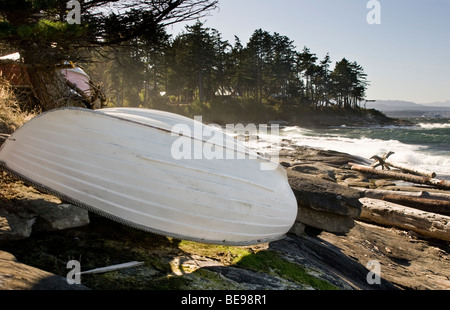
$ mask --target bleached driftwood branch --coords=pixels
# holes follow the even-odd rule
[[[395,154],[394,152],[389,152],[381,156],[375,155],[370,158],[375,160],[375,162],[370,166],[373,168],[377,168],[375,167],[381,166],[383,170],[390,170],[391,167],[399,169],[403,171],[404,172],[427,177],[431,178],[435,178],[437,173],[433,172],[432,172],[422,169],[410,166],[405,164],[393,163],[386,160],[388,159],[390,155]]]
[[[87,274],[102,273],[114,271],[123,269],[136,267],[144,264],[144,262],[138,262],[134,261],[132,262],[121,264],[115,265],[99,268],[94,269],[86,271],[80,272],[80,274]]]
[[[413,183],[429,185],[434,186],[438,188],[445,189],[450,189],[450,183],[449,181],[420,176],[391,171],[379,170],[369,167],[358,165],[353,163],[349,163],[353,170],[358,171],[363,173],[367,173],[391,179],[403,180],[409,182]]]

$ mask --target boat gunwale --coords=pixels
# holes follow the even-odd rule
[[[55,110],[72,109],[93,112],[98,115],[102,115],[140,125],[172,134],[176,134],[177,136],[190,138],[195,141],[198,141],[220,147],[226,150],[231,150],[238,153],[241,153],[247,156],[254,157],[257,159],[276,164],[280,167],[282,167],[280,164],[263,157],[257,153],[252,154],[249,152],[238,149],[230,149],[227,144],[223,145],[218,145],[208,140],[200,139],[192,135],[187,135],[183,133],[179,133],[155,125],[147,124],[134,120],[119,116],[106,113],[101,113],[102,109],[96,110],[92,110],[81,108],[73,108],[69,107],[67,108],[57,109]],[[158,110],[146,109],[141,110],[156,111],[160,111],[165,113],[169,113],[174,115],[178,115],[170,112]],[[230,136],[223,132],[220,132],[225,136],[230,138],[236,142],[238,142],[236,139]],[[189,118],[181,115],[180,116],[189,120],[195,122],[195,120]],[[125,108],[128,110],[137,109],[135,110],[140,110],[140,108]],[[199,123],[203,126],[211,126],[201,123]],[[249,149],[244,145],[242,146],[247,149]],[[216,128],[212,127],[213,129],[217,130]],[[99,111],[100,113],[95,112]]]
[[[276,165],[276,168],[270,170],[276,170],[281,168],[287,179],[287,175],[284,170],[282,165],[279,163],[263,157],[255,151],[253,155],[249,152],[238,149],[230,149],[226,142],[225,145],[217,145],[207,140],[200,139],[194,136],[177,133],[167,129],[160,127],[148,124],[118,116],[100,112],[104,109],[93,110],[85,108],[75,107],[62,107],[43,112],[39,114],[34,117],[29,121],[25,123],[15,130],[17,131],[23,127],[27,126],[32,120],[43,117],[53,112],[68,110],[90,113],[101,116],[120,120],[128,122],[150,128],[158,130],[166,133],[175,134],[181,137],[185,137],[195,141],[199,141],[205,143],[211,144],[215,146],[221,147],[226,150],[232,150],[233,152],[240,153],[246,156],[249,156],[250,159],[255,159],[259,160],[264,161],[268,163]],[[140,110],[157,111],[179,116],[188,120],[195,121],[195,120],[189,118],[181,115],[170,112],[159,110],[148,109],[140,108],[124,108],[131,111],[133,109]],[[14,133],[12,133],[0,147],[0,152],[8,140],[13,140]],[[240,142],[223,132],[220,132],[225,136],[229,137],[237,142]],[[202,123],[199,123],[203,126],[209,126]],[[246,149],[249,149],[244,145],[242,146]]]

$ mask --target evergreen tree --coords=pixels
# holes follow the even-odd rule
[[[247,83],[253,89],[253,93],[257,102],[261,103],[263,98],[280,98],[285,101],[298,93],[298,88],[299,84],[295,77],[296,59],[296,55],[295,48],[292,41],[287,37],[277,33],[271,34],[269,32],[259,29],[254,32],[247,45],[244,52],[240,54],[246,59],[240,63],[243,64]]]
[[[197,97],[200,103],[204,102],[211,99],[218,88],[223,85],[225,68],[226,54],[228,43],[222,40],[219,32],[213,29],[203,27],[202,23],[198,22],[192,26],[187,26],[185,32],[175,38],[168,54],[169,59],[168,64],[169,75],[167,88],[170,93],[174,93],[180,96],[184,92],[183,97],[188,102]],[[189,94],[184,91],[189,90]]]
[[[271,79],[268,84],[268,93],[274,95],[279,98],[284,102],[288,99],[293,97],[296,93],[295,84],[295,69],[296,55],[295,48],[292,41],[287,37],[279,35],[277,32],[272,37],[272,54],[269,75]]]
[[[298,55],[298,68],[300,75],[304,82],[305,86],[305,96],[310,104],[314,103],[315,95],[314,78],[318,71],[318,68],[316,62],[318,59],[314,53],[311,53],[309,48],[304,47],[303,51]]]
[[[0,0],[0,43],[4,44],[17,51],[22,55],[24,63],[28,65],[28,69],[34,91],[44,109],[54,107],[54,101],[59,101],[55,96],[55,89],[48,89],[49,85],[54,86],[59,85],[54,67],[65,61],[86,61],[91,54],[85,51],[113,46],[121,46],[143,36],[150,37],[156,35],[161,28],[174,23],[199,17],[216,6],[218,0],[136,0],[132,1],[122,0],[79,0],[81,23],[68,23],[66,19],[68,11],[66,0]],[[56,91],[64,92],[64,85],[60,85]]]
[[[329,54],[327,54],[322,61],[320,61],[315,81],[317,93],[316,101],[316,105],[322,105],[329,106],[330,76],[330,69],[331,60]]]
[[[140,38],[143,52],[143,60],[144,64],[143,81],[144,88],[142,94],[143,106],[152,106],[154,102],[160,100],[161,94],[165,92],[165,86],[167,75],[165,60],[167,50],[170,46],[170,37],[164,29],[160,29],[158,35],[150,37],[144,36]]]
[[[368,85],[367,79],[362,67],[355,62],[350,62],[344,58],[341,61],[337,62],[334,71],[330,74],[332,90],[332,94],[339,107],[347,108],[351,107],[356,108],[360,102],[365,98],[365,91]]]
[[[259,29],[254,32],[249,41],[247,45],[246,52],[247,61],[245,62],[247,74],[249,77],[248,81],[250,85],[249,86],[253,89],[253,93],[255,98],[258,103],[262,102],[263,95],[264,81],[264,72],[267,66],[268,62],[271,52],[271,41],[270,34],[266,31],[261,30],[263,29]]]
[[[367,74],[364,73],[363,67],[355,62],[353,62],[350,64],[353,80],[351,91],[352,103],[353,108],[359,107],[360,102],[364,100],[367,87],[370,84],[367,80]]]

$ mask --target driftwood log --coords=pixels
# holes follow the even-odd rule
[[[385,164],[388,166],[402,170],[402,171],[416,175],[423,176],[431,178],[435,178],[436,177],[436,173],[413,167],[403,164],[393,163],[386,161],[385,160]]]
[[[436,177],[436,173],[428,171],[414,167],[404,164],[397,164],[390,162],[386,160],[392,155],[396,153],[391,151],[381,156],[375,155],[370,158],[375,160],[375,162],[370,166],[373,168],[380,166],[382,167],[382,170],[390,170],[391,167],[399,169],[403,171],[403,172],[410,173],[415,175],[419,175],[427,177],[434,178]]]
[[[423,211],[403,206],[393,203],[381,200],[368,198],[361,198],[360,201],[363,205],[360,220],[378,224],[385,226],[390,226],[412,231],[423,236],[446,241],[450,241],[450,217],[448,216]]]
[[[391,202],[399,204],[428,212],[432,212],[444,215],[450,215],[450,201],[446,201],[442,200],[407,196],[394,194],[391,194],[383,196],[382,200]]]
[[[400,191],[378,190],[374,190],[362,189],[360,193],[362,197],[377,199],[388,201],[424,211],[437,213],[440,214],[450,216],[450,194],[440,193],[430,193],[425,191],[419,192],[404,192]]]
[[[434,179],[432,178],[397,172],[381,170],[379,170],[369,167],[358,165],[353,163],[349,163],[353,170],[361,172],[379,176],[392,179],[403,180],[409,182],[428,185],[443,189],[450,189],[450,182],[445,180]]]
[[[450,193],[437,192],[419,191],[413,192],[407,191],[391,190],[375,189],[371,189],[359,188],[363,197],[378,199],[382,199],[384,196],[393,194],[407,196],[432,199],[450,201]]]

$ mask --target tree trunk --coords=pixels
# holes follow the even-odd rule
[[[361,198],[360,201],[363,205],[360,219],[365,221],[387,226],[397,227],[406,230],[410,230],[424,236],[447,241],[450,241],[450,217],[429,212],[426,212],[403,206],[389,202],[368,198]]]
[[[53,67],[27,65],[27,69],[30,80],[32,91],[35,98],[37,99],[39,107],[42,111],[46,111],[57,108],[68,106],[86,106],[82,103],[82,99],[72,95],[69,90],[66,80],[60,70]]]
[[[204,92],[203,77],[203,73],[201,69],[200,69],[198,73],[198,82],[199,96],[199,100],[202,105],[204,102]]]

